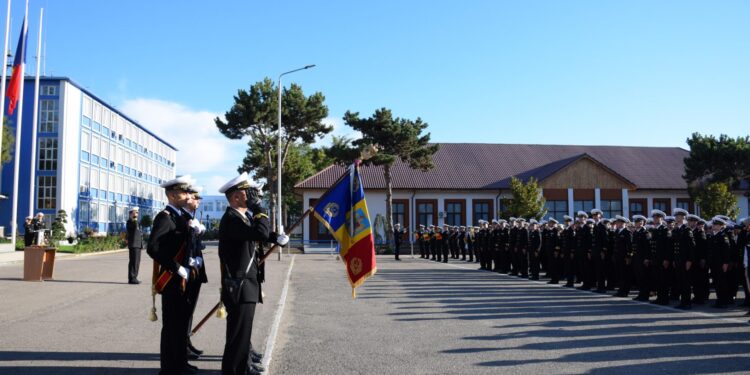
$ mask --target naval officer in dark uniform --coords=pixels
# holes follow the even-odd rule
[[[138,277],[141,254],[143,247],[143,241],[142,232],[138,222],[139,212],[139,207],[133,207],[129,213],[129,218],[126,224],[126,231],[127,229],[126,239],[129,257],[128,270],[128,284],[140,284]]]
[[[239,292],[235,303],[225,284],[222,293],[222,300],[227,309],[227,319],[226,340],[222,362],[222,374],[229,375],[259,374],[258,369],[250,366],[251,337],[256,304],[262,300],[259,260],[260,252],[257,243],[274,242],[282,246],[289,241],[288,235],[271,233],[269,220],[261,204],[260,193],[262,186],[249,180],[247,174],[243,173],[225,184],[219,191],[226,196],[229,206],[222,217],[219,228],[219,253],[223,278],[229,278],[239,281]]]
[[[189,284],[195,281],[192,270],[188,264],[190,256],[187,245],[189,239],[188,220],[183,209],[187,204],[189,195],[187,189],[191,181],[190,176],[182,176],[160,184],[165,190],[168,202],[167,207],[156,215],[146,253],[159,264],[158,277],[166,276],[168,280],[161,291],[162,299],[162,324],[160,350],[160,374],[164,375],[197,373],[197,368],[187,363],[187,338],[186,333],[188,329],[190,307],[186,291]]]

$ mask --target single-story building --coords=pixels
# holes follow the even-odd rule
[[[697,209],[687,191],[687,184],[683,178],[684,160],[690,154],[687,150],[676,147],[652,147],[449,143],[441,143],[438,152],[433,156],[435,168],[425,172],[412,169],[405,163],[397,161],[391,169],[393,197],[393,219],[411,232],[417,224],[434,225],[476,225],[480,219],[491,220],[504,211],[503,198],[510,198],[510,180],[514,176],[525,181],[532,177],[537,179],[548,210],[547,216],[561,220],[563,215],[571,215],[580,210],[602,209],[605,217],[643,215],[656,208],[669,213],[675,208],[682,208],[694,213]],[[386,216],[386,187],[382,167],[363,166],[360,170],[367,199],[368,209],[373,220],[378,215]],[[332,165],[294,186],[302,197],[304,211],[345,172],[344,166]],[[324,227],[311,217],[304,222],[303,237],[305,241],[327,240],[331,238]],[[745,190],[737,192],[741,216],[748,216],[749,200]]]

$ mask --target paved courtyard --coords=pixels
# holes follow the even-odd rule
[[[379,272],[358,290],[358,298],[353,301],[342,264],[330,255],[301,255],[270,259],[266,284],[267,302],[258,308],[253,344],[267,353],[268,374],[657,374],[750,373],[750,328],[742,308],[716,310],[706,306],[687,312],[475,270],[477,266],[463,262],[444,264],[406,257],[399,263],[386,256],[379,257]],[[136,286],[126,284],[127,253],[116,253],[67,258],[57,261],[54,281],[38,283],[21,281],[22,264],[0,264],[0,317],[0,374],[157,374],[158,365],[158,341],[160,324],[146,320],[152,301],[147,283]],[[194,362],[205,374],[219,374],[225,321],[213,317],[193,340],[207,354]],[[218,301],[218,261],[215,247],[208,247],[209,282],[203,290],[196,314],[196,322]],[[144,253],[140,279],[148,282],[151,263]]]

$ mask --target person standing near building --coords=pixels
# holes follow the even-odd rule
[[[542,234],[539,228],[539,224],[536,219],[532,218],[529,221],[530,226],[529,231],[529,238],[527,250],[530,275],[530,280],[539,280],[540,268],[540,255],[542,247]]]
[[[690,275],[694,298],[691,303],[701,305],[705,304],[709,297],[709,292],[710,284],[709,280],[708,243],[705,227],[705,221],[696,215],[688,214],[687,221],[689,226],[693,232],[693,237],[695,241],[694,261],[691,270]]]
[[[672,234],[665,222],[666,215],[662,210],[654,209],[651,214],[654,226],[651,230],[652,234],[652,244],[654,248],[656,274],[657,282],[657,299],[653,303],[661,305],[668,305],[670,300],[670,288],[672,283],[673,273],[674,249],[672,238]]]
[[[653,277],[654,259],[653,248],[651,242],[652,235],[650,231],[646,229],[645,225],[647,221],[646,217],[639,215],[633,215],[633,221],[635,225],[632,242],[633,248],[633,265],[636,282],[639,292],[638,296],[633,300],[644,302],[649,301],[651,291],[653,284]]]
[[[24,246],[27,247],[31,246],[33,244],[34,234],[32,223],[32,218],[33,217],[29,216],[25,218],[24,227]]]
[[[203,354],[202,350],[196,348],[192,343],[190,337],[193,317],[202,284],[208,283],[204,258],[202,251],[206,247],[202,242],[202,236],[206,229],[200,221],[195,218],[196,213],[200,205],[202,198],[200,194],[202,189],[193,181],[188,188],[190,195],[186,206],[184,210],[189,219],[190,237],[188,244],[192,258],[189,262],[190,267],[196,270],[196,279],[186,291],[190,308],[187,336],[187,354],[189,359],[198,359]]]
[[[219,191],[225,195],[229,206],[222,217],[219,228],[219,254],[224,284],[221,298],[227,309],[227,318],[226,339],[222,361],[222,375],[235,375],[260,374],[258,370],[250,365],[251,338],[256,304],[262,301],[261,283],[259,279],[260,270],[257,243],[275,242],[283,247],[289,241],[288,235],[271,233],[269,220],[261,203],[260,194],[261,185],[250,181],[246,173],[242,173],[222,186]],[[237,288],[235,294],[228,287],[230,282]]]
[[[190,307],[186,290],[195,279],[189,265],[190,257],[188,243],[189,239],[188,220],[183,209],[187,204],[189,196],[187,190],[191,181],[190,176],[181,176],[160,185],[165,191],[168,203],[164,210],[156,214],[146,252],[157,263],[154,289],[162,295],[162,324],[160,348],[160,374],[168,375],[197,373],[198,369],[188,363],[186,350],[187,342],[185,333],[188,328]]]
[[[400,247],[401,247],[403,231],[402,231],[399,223],[396,223],[394,226],[393,236],[394,240],[395,256],[395,260],[400,261],[399,254],[400,256]]]
[[[141,257],[141,252],[143,248],[143,238],[141,229],[138,221],[139,215],[139,207],[133,207],[129,212],[129,217],[126,226],[127,233],[126,238],[129,258],[128,267],[128,284],[140,284],[138,278],[139,268]]]
[[[46,227],[44,220],[44,215],[42,212],[38,212],[32,220],[31,226],[34,234],[32,242],[35,244],[40,244],[44,243],[44,236]]]
[[[423,236],[425,232],[423,224],[419,224],[418,228],[415,232],[415,239],[418,245],[418,247],[420,254],[420,258],[426,258],[425,253],[425,245],[424,241]]]
[[[692,293],[690,278],[691,271],[695,261],[695,247],[696,245],[692,229],[688,227],[685,220],[688,213],[685,209],[676,208],[673,212],[676,221],[674,230],[672,232],[674,252],[675,286],[680,299],[680,302],[677,308],[684,309],[690,309],[692,305],[691,297]]]
[[[633,254],[632,245],[633,237],[631,232],[625,226],[631,222],[626,218],[617,214],[614,220],[615,230],[615,239],[613,249],[613,255],[616,278],[620,284],[618,290],[614,296],[617,297],[628,297],[633,281],[633,266],[632,262]]]

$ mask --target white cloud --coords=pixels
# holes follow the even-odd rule
[[[189,174],[198,179],[199,184],[203,186],[207,195],[218,195],[218,188],[237,174],[236,170],[245,155],[246,143],[240,140],[231,140],[223,136],[215,126],[214,120],[219,114],[190,108],[178,103],[155,99],[138,98],[125,100],[120,108],[123,112],[160,137],[178,149],[177,162],[177,174]]]
[[[331,145],[333,136],[339,136],[337,137],[345,136],[351,140],[359,139],[363,137],[360,131],[355,131],[350,127],[344,124],[342,119],[332,117],[328,117],[322,120],[324,124],[333,126],[333,131],[321,139],[316,142],[316,146],[325,146],[327,147]]]

